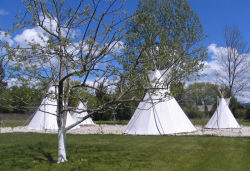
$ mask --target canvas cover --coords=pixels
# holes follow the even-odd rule
[[[75,121],[79,121],[80,120],[88,114],[87,112],[82,112],[80,111],[88,109],[86,107],[86,105],[85,105],[81,102],[80,102],[76,110],[78,112],[76,112],[71,116],[73,117]],[[79,124],[80,125],[95,125],[95,124],[90,116],[89,118],[88,118]],[[77,113],[80,112],[82,113]]]
[[[125,134],[140,135],[157,135],[172,134],[190,132],[196,131],[196,129],[185,114],[177,102],[174,97],[169,96],[162,99],[165,93],[169,92],[169,90],[161,89],[154,93],[147,92],[145,96],[143,101],[139,103],[139,104],[134,114],[130,120],[124,132]],[[163,82],[162,71],[157,70],[149,74],[149,80],[155,83],[154,78],[159,80],[158,84],[154,83],[152,84],[158,86],[156,87],[163,86]]]
[[[226,101],[224,98],[220,98],[219,100],[219,104],[215,112],[211,118],[206,125],[205,128],[240,128],[240,126],[234,117],[228,106],[230,99],[226,99]]]
[[[48,97],[44,98],[41,104],[27,127],[28,129],[33,130],[57,130],[58,128],[57,123],[57,119],[56,115],[57,115],[57,100],[52,97],[55,96],[55,87],[53,86],[54,87],[50,87],[48,91]],[[75,121],[71,116],[69,113],[67,114],[66,127],[74,123],[75,123]]]

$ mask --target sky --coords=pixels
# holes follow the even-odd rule
[[[250,4],[250,0],[188,0],[190,5],[193,10],[199,17],[205,33],[208,37],[201,42],[204,46],[208,48],[209,58],[206,64],[211,68],[203,71],[209,73],[210,73],[212,68],[217,68],[216,61],[216,54],[219,50],[224,48],[223,30],[225,26],[233,26],[237,27],[240,31],[243,37],[243,39],[249,43],[250,37],[250,9],[249,11]],[[18,10],[24,10],[21,0],[0,0],[0,27],[5,31],[12,26],[15,21],[14,15],[16,15]],[[125,8],[130,12],[136,11],[137,6],[137,0],[127,0]],[[239,100],[245,102],[250,102],[250,93],[247,93],[247,97],[239,97]],[[210,77],[212,83],[215,79]],[[22,34],[23,37],[26,34]],[[201,79],[200,81],[205,81]]]

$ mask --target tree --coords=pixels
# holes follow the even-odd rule
[[[7,33],[0,31],[0,39],[1,37],[0,44],[0,56],[1,54],[0,63],[0,87],[4,87],[8,85],[7,84],[4,80],[5,76],[5,71],[4,62],[3,62],[6,56],[5,52],[5,48],[8,47],[10,42],[8,42],[8,33]]]
[[[245,117],[246,120],[250,120],[250,108],[248,107],[247,106]]]
[[[0,60],[0,86],[4,85],[3,84],[4,75],[5,75],[4,69],[2,64],[2,60]]]
[[[218,54],[218,60],[220,67],[221,70],[217,73],[219,83],[227,90],[226,93],[229,96],[233,96],[242,95],[242,93],[250,88],[250,81],[249,77],[250,73],[250,62],[249,47],[247,43],[243,41],[240,31],[235,27],[232,27],[226,26],[224,30],[224,36],[226,48]]]
[[[207,105],[211,105],[215,104],[217,100],[217,96],[219,95],[217,90],[218,88],[218,86],[214,84],[203,82],[201,83],[195,83],[188,85],[188,86],[185,90],[185,95],[186,97],[184,98],[186,102],[190,103],[188,104],[198,105],[202,105],[206,106]]]
[[[128,24],[128,33],[126,52],[128,57],[137,56],[140,58],[131,58],[137,60],[135,61],[128,59],[124,68],[131,68],[133,63],[137,63],[141,60],[141,70],[163,69],[166,70],[167,76],[165,86],[169,87],[172,82],[179,82],[186,79],[191,75],[194,74],[203,67],[202,61],[207,57],[206,49],[199,43],[205,37],[198,17],[192,10],[186,0],[140,0],[139,3],[138,8],[134,17]],[[141,79],[146,79],[142,77]]]
[[[170,85],[170,89],[172,94],[178,102],[180,105],[184,105],[185,103],[185,87],[184,89],[185,83],[179,82],[175,83],[173,83]]]
[[[30,31],[35,32],[37,36],[25,41],[20,42],[20,44],[8,49],[8,56],[11,63],[8,70],[12,70],[12,76],[22,81],[35,82],[46,82],[51,85],[55,85],[59,88],[56,96],[57,104],[58,144],[58,163],[67,161],[66,156],[66,132],[87,118],[93,115],[119,109],[118,107],[125,103],[137,102],[142,100],[133,94],[138,91],[143,92],[148,89],[150,84],[147,79],[146,80],[149,67],[141,69],[149,64],[144,55],[127,53],[134,48],[144,54],[154,46],[147,43],[147,46],[142,47],[128,46],[132,44],[122,42],[126,36],[131,38],[131,35],[125,33],[124,22],[131,18],[122,11],[123,1],[116,0],[110,1],[89,1],[83,2],[83,0],[76,2],[60,0],[25,0],[24,4],[27,10],[17,23],[17,29],[25,29],[22,33],[26,33]],[[88,110],[82,110],[82,112],[88,111],[88,115],[84,117],[78,122],[67,127],[65,127],[67,112],[71,110],[69,107],[69,99],[73,90],[82,88],[87,89],[91,93],[98,92],[100,99],[104,98],[98,106],[94,106],[88,105]],[[186,76],[198,70],[202,65],[199,65],[200,57],[206,53],[199,48],[194,50],[195,54],[186,53],[185,56],[178,56],[185,54],[177,48],[171,48],[172,52],[170,56],[167,46],[159,46],[159,53],[166,53],[169,58],[172,62],[176,61],[178,69],[171,68],[177,73],[179,72]],[[200,30],[200,23],[192,28],[198,27],[196,34],[192,39],[199,40]],[[181,8],[181,12],[185,12],[186,9],[182,8],[183,2],[186,7],[187,1],[177,1],[181,4],[176,8]],[[193,43],[190,36],[190,40],[185,41],[185,48],[190,47],[189,43]],[[116,91],[115,95],[106,97],[106,91],[111,92]],[[172,32],[165,32],[169,28],[165,28],[164,38]],[[136,30],[136,34],[143,35],[142,30]],[[194,24],[185,20],[185,26]],[[78,80],[78,84],[72,84],[72,80]],[[86,103],[94,97],[86,97]],[[189,7],[187,10],[193,14]],[[197,17],[193,20],[197,23]],[[70,8],[69,4],[74,4]],[[183,35],[183,38],[189,35]],[[171,13],[172,17],[176,17]],[[186,30],[183,26],[182,30]],[[19,36],[16,40],[20,40]],[[175,19],[176,22],[180,19]],[[183,60],[186,62],[179,62]]]
[[[209,113],[208,109],[208,105],[215,105],[217,101],[217,97],[219,94],[217,88],[218,90],[218,85],[213,84],[204,82],[200,83],[194,83],[187,86],[189,87],[185,88],[185,94],[183,98],[183,101],[185,101],[185,105],[184,105],[187,110],[187,112],[192,113],[193,117],[197,116],[202,117],[202,113],[198,111],[198,105],[203,105],[204,107],[204,115],[205,117],[208,116],[211,111]]]
[[[11,87],[10,90],[9,95],[10,93],[10,99],[8,100],[12,107],[13,112],[18,113],[26,113],[30,112],[33,113],[38,105],[39,105],[42,97],[43,92],[41,89],[37,88],[32,88],[24,85],[20,86],[21,87],[15,86]]]
[[[57,86],[58,90],[56,98],[57,102],[58,142],[58,163],[67,161],[66,156],[66,131],[67,131],[95,113],[103,113],[108,107],[110,111],[115,106],[119,105],[119,100],[123,95],[118,96],[116,99],[111,99],[96,108],[88,108],[86,112],[90,113],[80,121],[67,127],[65,125],[67,117],[66,113],[70,110],[68,107],[71,91],[78,88],[84,88],[93,91],[97,90],[96,84],[103,83],[108,89],[116,84],[119,69],[115,62],[121,48],[123,35],[123,23],[128,18],[122,10],[123,2],[118,0],[110,1],[86,1],[81,0],[76,2],[60,0],[51,0],[47,1],[41,0],[24,0],[23,2],[26,9],[17,24],[15,29],[23,29],[23,34],[31,32],[38,36],[22,41],[21,35],[15,40],[18,40],[16,46],[8,49],[8,56],[11,61],[8,70],[12,70],[12,76],[19,80],[36,83],[37,82],[47,82],[47,85],[53,85]],[[80,83],[72,85],[71,79],[80,81]],[[83,100],[88,101],[88,99]]]
[[[120,81],[120,77],[132,80],[136,78],[127,71],[126,72],[121,69],[121,63],[119,59],[122,57],[122,48],[124,36],[124,23],[129,17],[122,11],[123,1],[116,0],[112,1],[86,1],[81,0],[73,3],[68,1],[60,0],[51,0],[47,1],[39,0],[25,0],[23,2],[26,9],[17,24],[15,29],[24,31],[15,37],[17,42],[13,46],[8,48],[8,58],[11,62],[8,69],[10,76],[27,83],[47,83],[47,85],[55,85],[58,91],[55,97],[57,101],[58,144],[58,163],[67,161],[66,156],[66,132],[87,118],[95,114],[101,114],[115,109],[123,103],[128,102],[139,101],[133,98],[127,99],[123,97],[135,90],[132,86],[122,86],[123,81]],[[116,87],[123,87],[116,95],[104,100],[97,106],[88,105],[88,109],[80,112],[88,111],[88,115],[78,122],[67,127],[65,127],[67,112],[71,110],[69,107],[69,100],[75,89],[88,89],[89,93],[98,92],[102,94],[104,90],[112,91]],[[22,40],[22,35],[29,34],[29,31],[33,33],[30,39]],[[93,97],[87,97],[83,100],[87,102]],[[72,81],[78,80],[79,84],[72,84]],[[137,70],[138,63],[134,68],[133,72]],[[98,88],[98,84],[104,85]],[[69,7],[72,3],[73,7]]]

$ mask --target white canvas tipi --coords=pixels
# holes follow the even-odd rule
[[[168,134],[183,133],[196,131],[196,128],[192,124],[178,104],[174,97],[165,98],[160,101],[162,95],[170,91],[162,89],[153,94],[149,92],[145,94],[144,101],[140,102],[134,114],[128,124],[124,132],[125,134],[140,135],[159,135]],[[155,80],[159,80],[159,82],[163,82],[164,76],[164,71],[155,70],[157,71],[149,73],[149,78],[152,83],[154,79]]]
[[[76,112],[71,116],[73,117],[75,121],[79,121],[89,113],[86,112],[82,112],[80,111],[88,109],[86,107],[86,105],[85,105],[81,102],[80,102],[76,110]],[[89,118],[88,118],[79,124],[80,125],[95,125],[95,124],[90,116]]]
[[[55,96],[55,87],[53,86],[49,88],[48,93],[50,97],[48,97],[44,98],[41,104],[27,127],[27,129],[32,130],[56,130],[58,129],[57,120],[57,116],[56,118],[57,112],[57,103],[56,99],[55,99],[50,96]],[[69,113],[67,115],[66,127],[76,122],[74,120]]]
[[[227,100],[227,102],[224,98],[220,98],[219,100],[219,104],[215,112],[211,118],[206,125],[205,128],[240,128],[239,124],[238,123],[231,112],[228,106],[230,99]]]

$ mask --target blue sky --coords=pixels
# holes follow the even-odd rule
[[[250,4],[250,0],[188,0],[193,10],[197,13],[204,28],[204,32],[208,35],[207,39],[203,41],[206,46],[210,44],[215,43],[219,45],[224,45],[223,38],[223,29],[225,25],[236,26],[241,32],[244,40],[248,41],[250,38],[250,9],[249,11]]]
[[[207,65],[217,68],[214,62],[215,61],[209,62],[214,59],[212,57],[216,55],[216,51],[224,47],[223,32],[223,28],[227,25],[231,26],[235,26],[239,29],[242,34],[244,40],[249,42],[250,38],[250,9],[249,11],[250,4],[250,0],[188,0],[192,9],[197,13],[203,26],[204,32],[209,36],[201,42],[208,48],[210,58],[208,61]],[[16,15],[18,10],[24,10],[22,5],[21,0],[0,0],[0,27],[5,31],[12,26],[12,24],[15,20],[14,15]],[[126,8],[129,12],[133,12],[137,7],[137,0],[127,0]],[[205,72],[210,72],[212,71],[207,69]],[[250,101],[249,97],[248,99],[244,101]],[[75,1],[72,0],[72,2],[77,2]]]
[[[249,9],[250,5],[250,0],[188,0],[191,6],[195,13],[197,13],[200,18],[202,24],[205,32],[208,36],[202,43],[207,47],[211,44],[216,44],[220,46],[224,46],[223,37],[223,29],[225,25],[236,26],[240,30],[243,36],[244,40],[248,41],[250,38],[250,13]],[[14,16],[18,10],[24,10],[22,5],[21,0],[0,0],[0,25],[3,30],[10,28],[15,20]],[[137,0],[128,0],[126,6],[127,10],[130,12],[136,10],[137,4]]]

